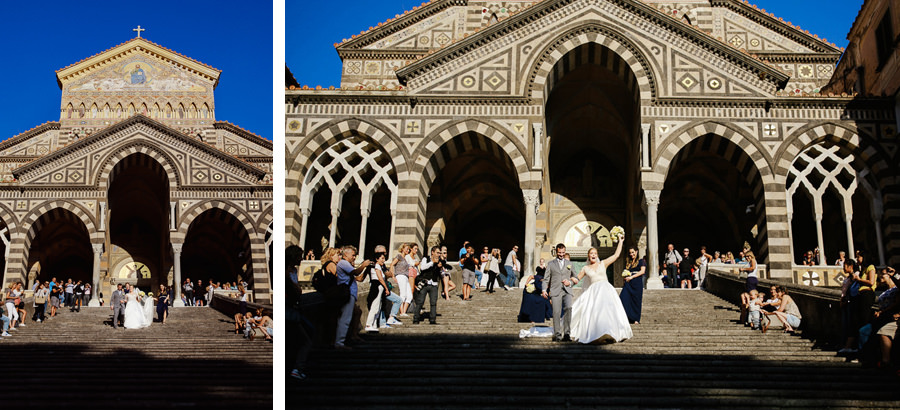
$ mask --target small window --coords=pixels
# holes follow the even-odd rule
[[[878,61],[878,71],[886,64],[892,53],[894,43],[893,38],[894,39],[891,18],[891,11],[889,8],[882,18],[875,32]]]

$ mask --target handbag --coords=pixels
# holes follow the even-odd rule
[[[42,295],[40,296],[36,296],[34,299],[34,303],[39,305],[42,304],[46,303],[46,295]]]

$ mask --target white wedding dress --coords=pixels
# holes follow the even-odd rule
[[[151,324],[146,313],[146,306],[137,300],[137,292],[132,292],[126,295],[126,304],[124,314],[124,327],[127,329],[137,329],[147,327]],[[150,310],[152,319],[152,302],[150,302],[151,307]]]
[[[596,341],[609,341],[620,342],[634,336],[626,314],[618,294],[607,278],[605,264],[601,261],[599,268],[595,270],[585,265],[586,273],[591,283],[573,303],[572,312],[571,337],[578,342],[587,344]]]

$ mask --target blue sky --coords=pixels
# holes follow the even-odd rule
[[[301,85],[339,86],[341,63],[333,45],[352,35],[420,5],[423,1],[393,0],[346,0],[337,5],[327,2],[313,2],[302,0],[285,0],[286,27],[286,63]],[[846,36],[864,0],[832,0],[810,1],[788,0],[750,0],[751,3],[788,21],[843,47],[847,45]]]
[[[210,2],[181,1],[173,3],[117,2],[33,1],[5,1],[0,4],[0,50],[4,60],[0,67],[0,77],[6,85],[0,90],[0,140],[4,140],[48,121],[58,121],[61,93],[55,77],[55,71],[135,37],[132,29],[139,25],[146,29],[142,37],[223,71],[215,91],[216,105],[216,119],[230,122],[268,139],[272,139],[272,4],[237,0]]]

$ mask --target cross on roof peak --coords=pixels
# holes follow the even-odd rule
[[[137,28],[131,30],[137,32],[137,38],[141,38],[141,33],[142,31],[146,31],[147,30],[140,27],[142,26],[138,25]]]

